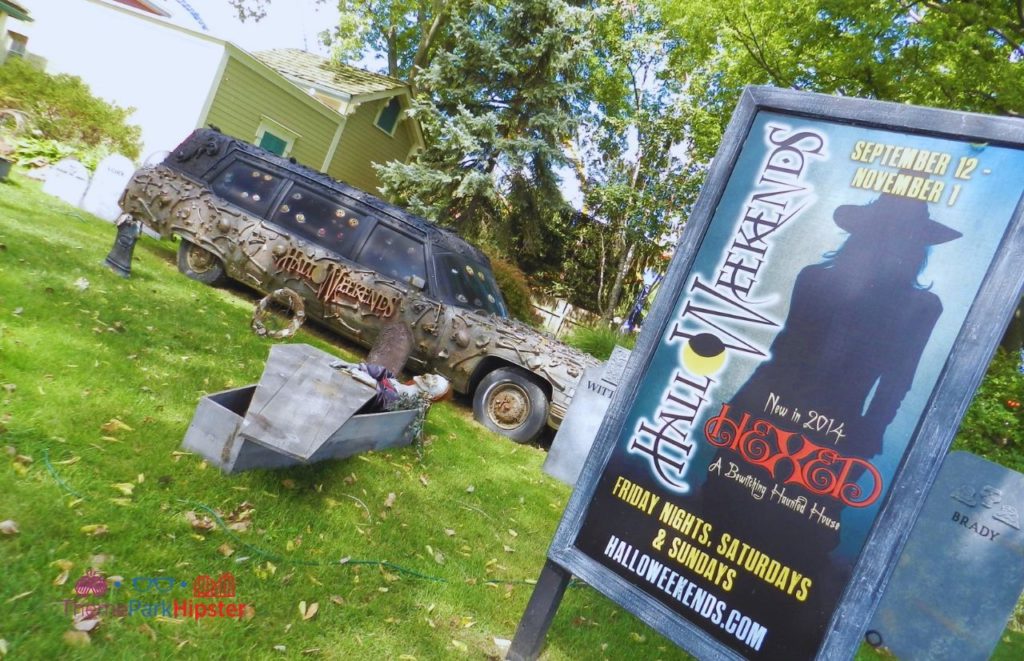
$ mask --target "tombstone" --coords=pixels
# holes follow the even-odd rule
[[[376,395],[376,389],[329,365],[337,360],[329,354],[304,344],[273,345],[262,376],[257,384],[213,394],[202,398],[182,443],[183,448],[195,452],[226,473],[259,468],[279,468],[348,457],[358,453],[409,445],[413,439],[413,424],[420,413],[416,409],[364,414],[365,405]]]
[[[133,162],[125,156],[118,154],[112,154],[103,159],[98,165],[88,188],[79,206],[84,210],[111,222],[115,221],[121,213],[118,200],[135,169]]]
[[[553,441],[543,468],[545,472],[570,486],[574,486],[624,370],[631,351],[616,345],[606,364],[590,368],[585,371],[564,419]]]
[[[60,199],[74,206],[78,206],[89,185],[89,174],[87,169],[76,159],[67,158],[60,161],[48,169],[46,179],[42,187],[43,192]]]
[[[865,637],[870,644],[888,649],[901,660],[949,659],[983,661],[989,659],[1024,588],[1024,522],[1024,475],[965,452],[955,452],[948,455],[900,558]]]

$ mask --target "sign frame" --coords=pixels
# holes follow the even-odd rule
[[[758,112],[776,112],[795,117],[920,136],[1024,149],[1024,120],[787,90],[752,85],[744,90],[684,231],[654,307],[635,347],[548,551],[548,558],[512,645],[509,658],[536,658],[570,575],[576,575],[679,646],[701,658],[739,659],[744,657],[633,584],[594,560],[574,545],[588,509],[655,352],[671,323],[677,296],[668,293],[682,291]],[[857,559],[848,587],[839,601],[816,659],[848,659],[857,647],[947,451],[1024,287],[1024,271],[1012,263],[1024,250],[1024,194],[1018,199],[1008,224],[933,389],[892,480],[890,489]]]

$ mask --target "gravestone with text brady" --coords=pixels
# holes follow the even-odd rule
[[[961,661],[983,661],[989,659],[1024,589],[1024,531],[1021,524],[1024,511],[1024,475],[965,452],[949,454],[912,532],[865,637],[873,645],[885,647],[903,661],[954,659]]]
[[[78,206],[89,185],[89,173],[85,166],[76,159],[66,158],[55,164],[47,170],[46,179],[42,187],[43,192],[62,200],[71,205]]]
[[[602,365],[586,369],[576,392],[549,450],[543,469],[548,474],[571,486],[575,484],[584,462],[592,446],[613,394],[619,383],[631,351],[616,344],[607,362]]]
[[[91,182],[80,203],[82,209],[106,220],[113,222],[122,212],[118,204],[118,200],[135,169],[133,162],[125,156],[118,154],[112,154],[101,160],[96,169]]]
[[[744,91],[682,236],[673,261],[571,497],[508,655],[513,659],[534,659],[571,575],[583,580],[698,657],[766,660],[835,659],[852,657],[965,410],[1019,298],[1024,278],[1018,259],[1024,248],[1024,124],[1019,120],[753,86]]]

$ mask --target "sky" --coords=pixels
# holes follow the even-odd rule
[[[242,23],[227,0],[154,0],[158,4],[171,12],[176,21],[193,28],[199,28],[197,22],[190,18],[187,7],[191,7],[199,16],[212,35],[228,40],[251,52],[276,48],[299,48],[323,55],[329,55],[329,49],[318,41],[318,34],[337,25],[337,4],[330,1],[319,3],[315,0],[271,0],[266,17],[257,22],[250,20]]]

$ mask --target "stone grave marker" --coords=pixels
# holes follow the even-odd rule
[[[1024,533],[1021,514],[1024,510],[1024,475],[963,451],[948,455],[906,545],[865,637],[870,644],[883,646],[903,661],[932,659],[989,660],[1024,587]]]
[[[43,187],[43,192],[62,200],[77,207],[81,201],[89,185],[89,172],[77,159],[65,158],[49,168]]]
[[[586,369],[564,419],[553,441],[543,468],[545,472],[571,486],[575,484],[614,393],[621,379],[630,351],[620,346],[615,346],[606,364]]]
[[[113,222],[121,213],[118,200],[135,169],[133,162],[125,156],[118,154],[112,154],[103,159],[98,165],[94,174],[92,180],[81,201],[80,208],[108,221]]]

